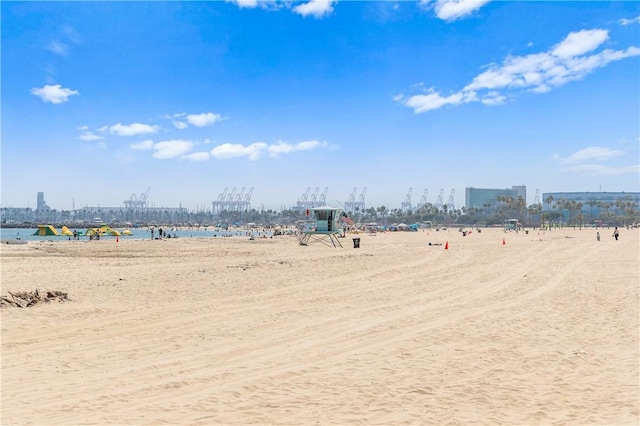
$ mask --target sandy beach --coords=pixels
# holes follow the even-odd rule
[[[611,237],[613,229],[601,229],[602,241],[596,241],[596,230],[572,229],[507,233],[495,228],[464,236],[456,229],[438,231],[348,235],[337,250],[320,244],[300,246],[294,236],[250,240],[243,237],[204,239],[65,241],[0,246],[2,293],[34,290],[67,292],[71,301],[24,308],[2,307],[1,424],[73,425],[84,424],[145,425],[276,424],[299,425],[506,424],[637,425],[639,421],[639,336],[640,230],[621,230],[619,242]],[[353,248],[352,237],[361,237],[360,248]]]

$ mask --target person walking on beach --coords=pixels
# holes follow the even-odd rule
[[[151,234],[151,238],[153,241],[154,237],[154,229],[152,226],[150,229]]]
[[[618,240],[619,236],[619,232],[618,227],[615,227],[613,234],[613,235],[615,238],[615,240]]]
[[[600,242],[600,235],[598,231],[596,237],[598,242],[599,240]]]

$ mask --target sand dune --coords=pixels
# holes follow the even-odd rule
[[[639,424],[639,336],[640,231],[624,229],[618,242],[604,229],[602,241],[597,243],[594,230],[506,233],[489,229],[464,237],[458,230],[361,235],[361,248],[353,249],[349,234],[340,250],[321,245],[299,246],[294,237],[249,240],[245,238],[74,241],[0,246],[3,295],[9,291],[52,290],[67,291],[72,302],[2,309],[2,424],[292,424],[392,424]]]

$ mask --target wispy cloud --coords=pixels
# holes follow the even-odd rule
[[[183,158],[190,161],[197,162],[205,161],[209,160],[210,156],[209,152],[194,152],[196,153],[187,154],[183,156]]]
[[[76,95],[80,92],[66,88],[64,88],[60,84],[56,85],[46,85],[41,88],[31,88],[31,94],[40,97],[43,101],[48,102],[55,104],[59,104],[67,102],[70,96]]]
[[[433,8],[437,17],[440,19],[447,21],[454,21],[468,16],[480,9],[481,7],[490,2],[490,0],[436,0],[435,2],[431,0],[421,0],[419,4],[422,8],[429,9]]]
[[[104,139],[104,137],[96,134],[90,131],[84,131],[78,138],[84,141],[96,141]]]
[[[566,172],[593,175],[619,175],[640,172],[640,165],[622,166],[611,166],[603,164],[594,164],[597,163],[602,163],[614,158],[624,156],[624,151],[605,147],[588,147],[579,150],[565,157],[557,154],[551,158],[565,165],[559,170]]]
[[[145,140],[130,144],[129,148],[133,150],[146,150],[153,151],[152,157],[158,159],[169,159],[178,158],[195,162],[208,160],[214,158],[222,160],[243,157],[253,161],[258,160],[263,153],[272,157],[304,151],[326,148],[330,148],[329,144],[323,141],[311,140],[292,143],[282,141],[272,144],[258,142],[247,145],[227,143],[221,144],[208,151],[191,152],[197,145],[207,145],[211,142],[206,139],[199,142],[187,140],[169,140],[156,143],[152,140]]]
[[[113,135],[122,136],[133,136],[143,134],[156,133],[160,127],[151,125],[139,123],[133,123],[128,125],[124,125],[119,123],[108,127],[108,132]]]
[[[155,151],[152,156],[153,158],[160,159],[171,159],[179,157],[184,155],[188,153],[192,148],[194,144],[190,141],[182,140],[171,140],[167,141],[164,141],[153,144],[153,150]]]
[[[264,143],[254,143],[247,146],[236,144],[225,143],[214,148],[210,152],[211,156],[215,158],[222,159],[241,157],[247,157],[251,160],[257,160],[259,157],[262,151],[268,147],[268,145]]]
[[[289,143],[280,141],[267,147],[267,150],[271,156],[275,157],[281,154],[286,154],[298,151],[306,151],[313,150],[319,148],[323,148],[328,146],[327,142],[313,140],[311,141],[305,141],[294,144]]]
[[[280,141],[274,144],[268,144],[260,142],[251,144],[246,146],[241,144],[233,144],[227,143],[217,146],[210,151],[212,157],[220,159],[225,159],[241,157],[246,157],[253,161],[257,160],[265,151],[269,156],[274,157],[285,154],[290,154],[295,152],[312,150],[329,147],[329,143],[322,141],[311,140],[295,143],[291,143]]]
[[[130,145],[130,148],[136,150],[149,150],[153,149],[154,144],[152,140],[145,140]]]
[[[48,44],[47,49],[52,52],[59,55],[64,56],[66,56],[69,52],[69,46],[57,40],[53,40]]]
[[[608,31],[599,29],[572,32],[563,40],[545,52],[522,56],[508,57],[500,64],[490,64],[487,70],[478,75],[459,92],[445,96],[431,88],[425,93],[410,95],[399,94],[393,98],[401,104],[413,109],[416,114],[440,108],[447,105],[457,105],[479,101],[489,105],[502,104],[521,91],[544,93],[575,80],[580,80],[595,70],[615,61],[640,55],[640,48],[632,46],[624,50],[605,49],[598,52],[593,52],[609,38]]]
[[[624,155],[624,152],[620,150],[603,147],[588,147],[577,151],[565,158],[560,158],[561,163],[572,164],[588,161],[605,161],[615,157]]]
[[[640,16],[638,16],[638,17],[630,19],[626,19],[624,18],[619,21],[620,24],[624,26],[636,23],[640,23]]]

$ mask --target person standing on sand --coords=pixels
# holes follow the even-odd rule
[[[615,240],[618,240],[619,236],[619,232],[618,227],[615,227],[613,234],[613,235],[615,238]]]
[[[599,240],[600,242],[600,235],[598,231],[596,237],[598,242]]]

